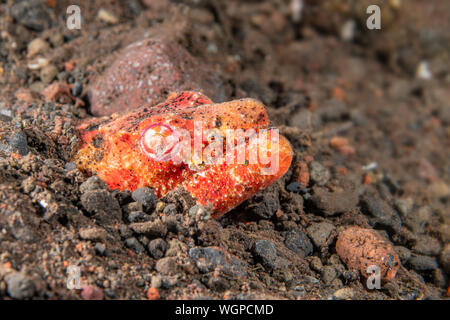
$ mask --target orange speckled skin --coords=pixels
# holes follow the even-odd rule
[[[157,161],[146,154],[139,145],[144,130],[154,124],[162,124],[175,128],[185,129],[191,134],[193,146],[194,134],[194,123],[202,122],[204,136],[207,129],[217,130],[225,138],[227,129],[253,129],[257,132],[261,129],[269,129],[269,121],[264,104],[252,99],[243,99],[216,104],[202,94],[194,92],[172,93],[165,102],[151,107],[145,107],[122,116],[116,116],[111,119],[100,119],[87,121],[78,127],[82,143],[75,157],[78,168],[89,175],[95,174],[107,183],[111,189],[128,190],[132,191],[142,186],[153,187],[158,197],[162,197],[169,191],[182,187],[189,192],[198,203],[213,208],[213,217],[217,218],[282,177],[289,167],[292,159],[292,150],[290,144],[284,137],[280,136],[278,142],[268,140],[260,145],[267,150],[269,156],[272,147],[279,147],[279,168],[274,174],[266,175],[260,173],[265,166],[259,160],[255,163],[235,163],[231,164],[223,163],[201,164],[194,169],[190,163],[171,161]],[[246,141],[246,154],[256,146]],[[203,149],[209,144],[204,137]]]

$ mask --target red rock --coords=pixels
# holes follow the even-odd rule
[[[338,151],[342,154],[347,156],[355,154],[355,150],[351,145],[350,147],[348,139],[343,137],[336,136],[330,139],[330,146],[334,149]]]
[[[87,285],[89,286],[85,286],[82,288],[81,297],[85,300],[103,300],[104,297],[103,290],[97,287],[92,285]]]
[[[71,95],[71,91],[69,86],[67,84],[63,83],[59,83],[55,82],[44,89],[42,93],[46,102],[55,102],[68,103],[74,100],[76,99]]]
[[[109,115],[116,112],[124,112],[134,110],[145,105],[152,106],[163,101],[169,92],[188,90],[200,91],[210,97],[215,101],[222,102],[225,98],[224,89],[219,79],[209,70],[192,56],[182,47],[174,43],[169,43],[161,39],[150,38],[132,44],[125,48],[119,53],[118,57],[106,71],[91,82],[87,89],[87,93],[91,103],[91,110],[94,115]]]
[[[160,295],[157,289],[152,287],[148,289],[147,294],[147,298],[150,300],[158,300],[160,299]]]
[[[400,259],[390,243],[382,237],[376,231],[369,229],[365,229],[354,226],[346,229],[339,234],[336,244],[336,250],[339,256],[346,264],[348,268],[359,270],[362,276],[367,278],[369,275],[367,271],[370,266],[375,266],[379,267],[380,275],[382,280],[388,282],[394,279],[400,266]]]

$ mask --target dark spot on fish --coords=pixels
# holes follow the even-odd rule
[[[220,128],[222,126],[222,122],[220,117],[217,117],[215,121],[215,126],[216,128]]]
[[[92,142],[93,146],[97,148],[101,148],[104,142],[104,138],[102,134],[100,134],[100,133],[96,135],[92,140]]]
[[[94,161],[98,162],[102,161],[102,160],[104,156],[104,151],[102,150],[99,150],[95,151],[93,155]]]

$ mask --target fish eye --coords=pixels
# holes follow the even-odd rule
[[[142,132],[140,139],[140,143],[141,151],[150,158],[159,161],[165,161],[170,160],[171,153],[174,148],[179,141],[179,139],[174,136],[174,130],[168,125],[161,123],[157,123],[149,126],[145,128]]]

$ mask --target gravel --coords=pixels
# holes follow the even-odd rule
[[[329,180],[331,176],[330,171],[317,161],[312,161],[309,166],[310,166],[310,177],[313,182],[317,185],[322,186],[326,185]]]

